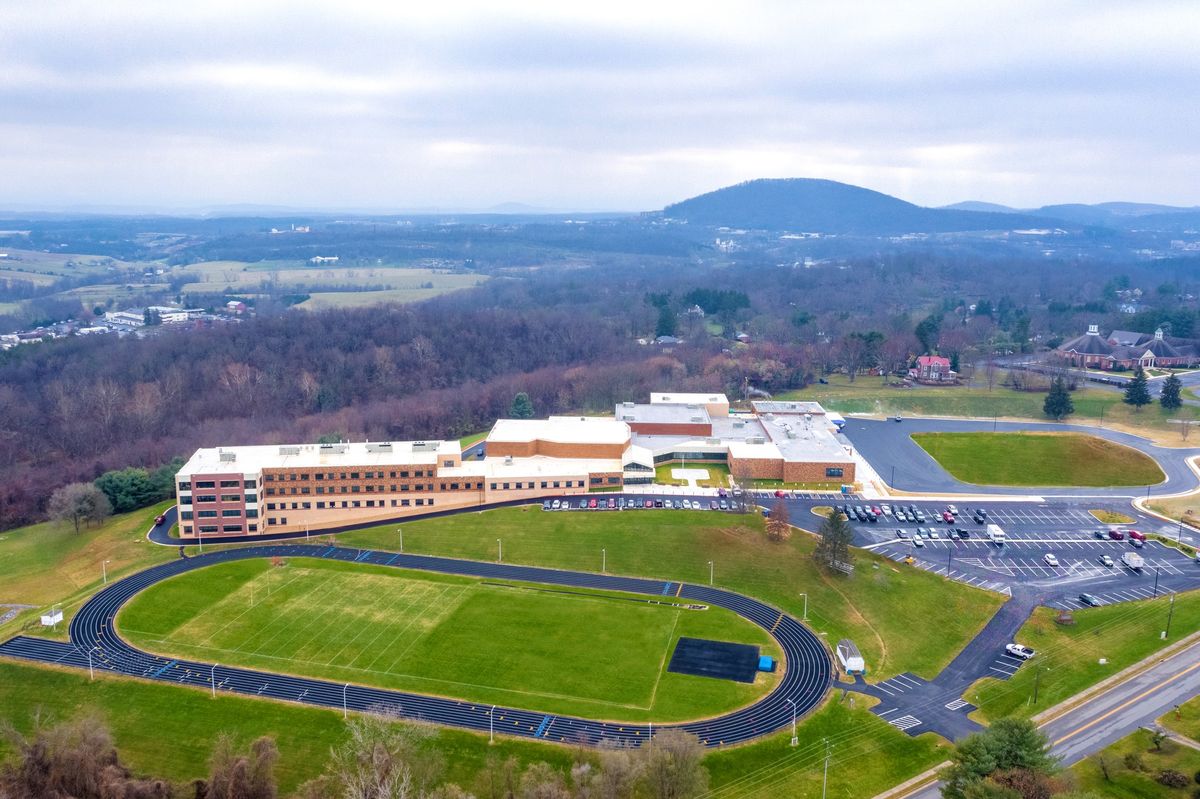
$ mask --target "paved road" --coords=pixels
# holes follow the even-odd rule
[[[1060,717],[1041,726],[1051,742],[1053,754],[1060,758],[1063,766],[1069,766],[1121,739],[1200,693],[1200,641],[1143,672],[1113,687]],[[937,784],[907,795],[906,799],[940,799],[940,790]]]
[[[754,704],[717,717],[667,727],[679,727],[697,735],[709,747],[743,742],[789,727],[795,714],[806,715],[821,702],[831,683],[832,661],[820,638],[794,618],[749,597],[708,586],[380,551],[297,545],[271,545],[215,552],[165,563],[114,582],[86,601],[70,622],[70,643],[19,636],[0,645],[0,655],[82,668],[97,668],[137,677],[323,706],[362,710],[384,705],[407,717],[486,732],[491,724],[502,734],[595,745],[605,740],[637,746],[650,737],[649,725],[613,723],[475,703],[157,656],[135,649],[118,635],[113,622],[120,608],[136,594],[165,578],[218,563],[253,558],[284,557],[314,557],[469,576],[678,597],[697,603],[725,607],[768,631],[784,652],[784,673],[775,689]]]
[[[906,418],[901,422],[850,417],[842,431],[882,478],[894,488],[908,492],[939,494],[944,493],[995,494],[1033,493],[1042,496],[1087,496],[1133,498],[1146,495],[1180,493],[1195,489],[1200,483],[1185,461],[1189,457],[1200,455],[1200,448],[1183,449],[1159,447],[1142,438],[1125,433],[1082,425],[1023,422],[992,422],[973,420]],[[1075,432],[1094,435],[1134,448],[1152,457],[1164,471],[1168,479],[1148,489],[1133,487],[1101,488],[1092,487],[1018,488],[999,486],[980,486],[962,482],[953,477],[911,439],[914,432],[989,432],[994,430],[1003,431]]]

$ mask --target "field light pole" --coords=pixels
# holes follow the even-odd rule
[[[502,539],[496,539],[498,546],[498,555],[497,562],[500,563],[502,562]]]
[[[1171,592],[1168,617],[1166,627],[1164,634],[1165,636],[1169,637],[1169,633],[1172,619],[1175,599],[1175,593]]]
[[[807,621],[807,616],[808,594],[806,593],[799,594],[804,598],[804,604],[802,621]]]
[[[404,550],[403,536],[403,532],[401,527],[397,527],[397,531],[399,538],[399,550],[402,554]]]
[[[714,585],[714,565],[713,561],[707,561],[710,568],[710,586]]]
[[[106,566],[110,561],[105,559],[102,563],[102,578],[103,584],[107,584]]]
[[[218,664],[214,663],[211,668],[210,677],[211,688],[212,698],[216,699],[215,698],[215,690],[216,686],[215,677],[215,669]]]
[[[343,691],[343,715],[344,719],[348,718],[347,697],[348,683],[344,684]]]
[[[94,681],[94,671],[92,659],[92,651],[90,648],[88,651],[88,657],[89,679],[90,681]]]
[[[1153,598],[1157,598],[1157,590],[1159,581],[1160,571],[1160,567],[1155,567],[1155,579],[1153,591]]]
[[[785,699],[792,707],[792,732],[790,745],[794,747],[798,744],[798,739],[796,731],[796,703],[791,699]]]
[[[606,573],[606,549],[602,547],[602,573]]]
[[[497,705],[493,705],[489,711],[489,745],[494,744],[494,712]]]

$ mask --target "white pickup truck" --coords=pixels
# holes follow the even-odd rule
[[[1125,552],[1122,557],[1122,563],[1128,568],[1139,572],[1143,567],[1145,562],[1143,557],[1137,553],[1133,552]]]

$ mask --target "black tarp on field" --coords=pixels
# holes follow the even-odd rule
[[[668,666],[668,672],[732,680],[747,683],[753,683],[758,669],[759,647],[751,645],[739,644],[685,637],[680,637]]]

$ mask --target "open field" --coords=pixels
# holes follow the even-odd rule
[[[1170,598],[1166,596],[1139,602],[1116,604],[1074,612],[1075,625],[1055,624],[1056,611],[1039,607],[1016,636],[1016,641],[1034,649],[1038,653],[1007,682],[986,678],[975,683],[963,696],[981,708],[977,715],[989,719],[1011,716],[1029,717],[1143,659],[1166,644],[1176,641],[1200,627],[1200,590],[1176,595],[1171,623],[1171,635],[1165,642],[1159,639],[1170,612]],[[1032,702],[1035,679],[1039,682],[1037,705]],[[1099,662],[1101,657],[1108,660],[1103,666]]]
[[[85,528],[77,535],[70,524],[54,522],[41,523],[0,533],[0,603],[26,604],[36,606],[0,628],[0,638],[5,639],[16,634],[25,622],[36,617],[39,607],[62,602],[66,621],[79,603],[102,586],[102,564],[107,563],[107,573],[110,579],[143,569],[178,556],[173,549],[149,543],[144,536],[156,516],[171,504],[161,503],[152,507],[113,517],[97,528]]]
[[[790,541],[777,544],[766,540],[761,516],[695,511],[642,510],[626,512],[547,512],[527,506],[404,523],[404,551],[485,560],[496,559],[496,540],[502,538],[505,562],[594,571],[600,570],[602,548],[606,549],[608,573],[707,583],[711,560],[716,584],[764,600],[800,618],[804,610],[804,593],[808,593],[808,618],[812,627],[831,641],[852,637],[866,656],[873,678],[882,679],[910,669],[930,679],[971,639],[998,607],[1002,598],[862,551],[852,552],[857,568],[853,576],[828,576],[811,560],[816,538],[798,532]],[[395,524],[339,535],[344,544],[395,550],[397,543]]]
[[[629,600],[645,598],[590,591],[562,591],[330,561],[291,559],[283,569],[261,559],[223,564],[175,577],[138,595],[121,613],[117,625],[133,643],[161,654],[184,655],[251,667],[559,713],[582,714],[623,721],[676,721],[714,715],[752,702],[776,684],[776,675],[760,674],[754,685],[668,673],[665,666],[680,636],[755,644],[777,659],[781,653],[765,632],[721,607],[701,611]]]
[[[1153,499],[1146,503],[1147,507],[1154,511],[1177,521],[1181,520],[1186,525],[1200,529],[1200,492],[1183,496],[1160,499]]]
[[[181,781],[206,776],[214,742],[221,733],[231,734],[241,749],[261,735],[273,736],[281,753],[276,772],[282,795],[289,795],[299,784],[322,773],[331,748],[345,740],[342,712],[227,694],[214,701],[203,691],[103,674],[90,683],[86,672],[33,666],[0,660],[0,718],[11,720],[20,732],[30,732],[36,712],[40,711],[57,720],[72,718],[82,712],[96,715],[109,724],[122,757],[137,771]],[[486,736],[445,728],[432,728],[432,738],[425,744],[444,753],[447,780],[470,786],[489,755],[517,758],[520,762],[545,761],[564,769],[569,767],[572,752],[568,748],[497,736],[496,745],[488,746]],[[7,742],[0,738],[0,757],[7,753]]]
[[[818,401],[827,408],[843,413],[926,415],[1049,421],[1043,412],[1045,393],[1015,391],[998,385],[989,391],[985,383],[977,379],[974,386],[896,388],[883,385],[878,377],[861,377],[850,384],[843,375],[830,376],[828,385],[813,384],[806,388],[777,395],[776,399]],[[1156,402],[1138,411],[1123,403],[1121,392],[1094,388],[1083,388],[1072,393],[1076,413],[1064,420],[1069,423],[1095,424],[1148,437],[1165,446],[1193,446],[1200,435],[1183,438],[1182,426],[1174,421],[1178,419],[1200,420],[1200,408],[1186,406],[1175,412],[1164,412]]]
[[[1182,735],[1195,740],[1200,740],[1200,696],[1193,698],[1179,707],[1177,716],[1176,712],[1167,713],[1158,720],[1160,724]]]
[[[1077,780],[1081,790],[1090,791],[1107,798],[1118,799],[1184,799],[1193,796],[1198,783],[1192,778],[1200,769],[1200,751],[1168,741],[1163,743],[1161,752],[1154,747],[1149,732],[1139,730],[1103,750],[1102,754],[1108,762],[1110,778],[1106,780],[1095,756],[1084,760],[1071,767],[1070,772]],[[1167,788],[1154,779],[1162,770],[1175,770],[1187,776],[1189,783],[1186,788]],[[1125,765],[1124,758],[1131,753],[1141,754],[1142,770],[1132,770]]]
[[[724,464],[716,464],[699,461],[691,463],[684,463],[676,461],[657,465],[655,469],[655,483],[663,485],[685,486],[689,484],[687,480],[677,479],[672,476],[672,471],[676,469],[686,469],[705,470],[708,474],[707,478],[697,480],[697,485],[704,487],[729,487],[729,467]]]
[[[108,257],[73,253],[51,253],[34,250],[3,248],[8,257],[0,260],[0,266],[7,270],[23,273],[35,273],[57,277],[76,276],[87,273],[103,272],[110,264],[120,270],[134,265]]]
[[[486,276],[399,265],[345,266],[310,266],[301,261],[269,261],[253,263],[230,261],[216,261],[190,265],[180,273],[195,279],[184,285],[182,292],[203,293],[231,290],[236,293],[255,294],[266,283],[274,290],[289,289],[311,293],[311,298],[299,305],[306,308],[353,307],[382,302],[415,302],[445,293],[475,286],[486,280]],[[310,287],[320,287],[337,286],[339,290],[307,292]]]
[[[1158,484],[1166,477],[1153,459],[1138,451],[1104,439],[1077,433],[1005,433],[972,432],[968,433],[915,433],[910,437],[954,477],[968,483],[985,485],[1036,486],[1114,486]]]

